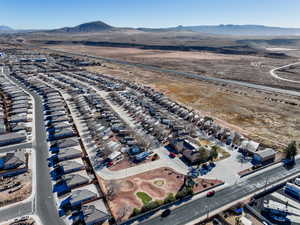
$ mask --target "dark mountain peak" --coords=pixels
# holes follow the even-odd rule
[[[100,31],[112,29],[113,27],[101,21],[94,21],[92,22],[84,23],[74,27],[66,27],[59,29],[53,30],[51,31],[58,32],[98,32]]]

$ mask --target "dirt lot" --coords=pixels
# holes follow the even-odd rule
[[[32,186],[31,182],[32,178],[31,171],[21,174],[12,178],[5,178],[4,182],[7,179],[14,179],[10,181],[13,182],[15,182],[20,181],[20,185],[18,187],[22,187],[21,188],[11,193],[9,192],[12,190],[17,187],[12,188],[9,189],[4,191],[0,192],[0,207],[20,201],[24,200],[30,196],[32,191]]]
[[[2,224],[5,225],[37,225],[36,221],[33,218],[26,216],[25,217],[17,218],[12,222],[10,223]]]
[[[222,54],[200,51],[174,51],[148,50],[132,48],[102,47],[96,46],[74,45],[47,45],[46,47],[58,50],[81,53],[86,53],[93,55],[119,59],[134,62],[157,66],[165,68],[188,72],[198,73],[203,75],[251,82],[256,83],[270,85],[275,87],[296,88],[300,89],[299,85],[296,85],[292,83],[280,81],[270,76],[269,70],[275,67],[288,64],[299,60],[295,58],[286,59],[282,58],[274,58],[259,56],[244,55]]]
[[[128,168],[133,167],[137,165],[143,164],[149,162],[154,161],[159,159],[159,156],[157,155],[153,156],[152,156],[143,161],[139,163],[134,163],[130,158],[126,156],[125,158],[118,162],[114,165],[113,166],[108,168],[109,170],[114,171],[122,170]]]
[[[142,192],[151,197],[152,201],[165,199],[169,193],[177,194],[184,181],[184,176],[176,172],[169,168],[161,168],[126,178],[114,181],[114,187],[119,190],[114,197],[110,199],[109,204],[114,217],[118,219],[126,220],[132,213],[133,208],[140,208],[144,205],[142,201],[137,195],[138,192]],[[194,188],[194,192],[199,192],[223,182],[216,180],[210,180],[198,178],[200,179],[196,180],[195,179],[196,185]],[[105,187],[109,187],[111,185],[111,181],[103,181]]]

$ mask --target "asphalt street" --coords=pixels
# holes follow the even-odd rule
[[[40,97],[34,93],[31,93],[35,100],[36,132],[36,140],[33,144],[36,150],[36,164],[37,172],[36,170],[37,180],[37,187],[35,199],[35,207],[36,213],[39,217],[43,225],[63,225],[65,224],[61,218],[58,215],[57,209],[55,205],[55,201],[53,197],[51,179],[50,181],[49,169],[47,160],[48,156],[48,148],[46,140],[46,134],[44,122],[43,105]]]
[[[200,198],[178,208],[174,209],[168,217],[164,218],[159,216],[143,222],[142,221],[138,224],[145,225],[180,225],[185,224],[196,219],[207,215],[207,213],[218,209],[242,198],[250,195],[257,191],[262,190],[267,183],[267,187],[268,186],[288,177],[300,172],[300,158],[293,169],[288,170],[282,166],[269,170],[261,174],[251,177],[244,181],[219,191],[212,197],[208,198],[206,197]]]
[[[0,225],[2,221],[3,222],[4,222],[20,216],[31,214],[32,214],[32,204],[29,200],[29,202],[19,204],[12,206],[14,207],[5,208],[0,210]]]
[[[275,68],[270,71],[271,76],[277,79],[289,82],[298,83],[300,83],[300,81],[293,80],[289,79],[283,78],[276,74],[275,71],[280,70],[282,69],[291,67],[291,66],[300,64],[300,62],[298,62],[290,64]]]
[[[271,92],[290,95],[295,96],[300,96],[300,92],[298,91],[289,90],[277,88],[270,87],[268,86],[255,84],[242,81],[238,81],[234,80],[218,78],[205,76],[204,75],[185,72],[168,69],[164,69],[159,67],[147,65],[145,64],[136,63],[120,60],[95,56],[75,53],[70,53],[68,52],[49,49],[45,48],[48,50],[60,53],[72,55],[76,56],[87,57],[114,63],[126,65],[139,67],[154,71],[169,73],[182,76],[189,78],[205,81],[209,81],[221,83],[232,84],[261,90]]]

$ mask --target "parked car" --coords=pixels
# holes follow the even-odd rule
[[[166,209],[166,210],[162,212],[161,217],[166,217],[170,215],[171,214],[171,210],[170,209]]]
[[[294,182],[296,185],[300,186],[300,178],[296,178]]]
[[[109,167],[113,166],[113,162],[111,161],[107,163],[107,167]]]
[[[215,191],[213,189],[211,192],[210,190],[207,194],[207,197],[211,197],[215,195]]]
[[[170,153],[169,156],[171,158],[175,158],[176,156],[176,154],[174,153]]]
[[[211,168],[215,167],[216,165],[214,162],[210,162],[209,165]]]

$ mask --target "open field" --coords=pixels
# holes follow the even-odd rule
[[[199,111],[204,114],[217,118],[222,124],[238,131],[262,143],[276,147],[282,147],[292,140],[299,140],[300,136],[300,106],[299,108],[300,99],[295,97],[274,95],[258,92],[254,90],[226,85],[216,85],[201,81],[184,78],[163,73],[148,71],[138,68],[122,65],[118,65],[104,62],[103,66],[93,67],[88,68],[88,70],[112,75],[121,78],[133,81],[137,81],[157,89],[164,93],[169,97]],[[289,105],[290,101],[297,105]]]
[[[155,50],[149,50],[137,48],[100,47],[99,46],[73,45],[47,45],[46,47],[53,49],[76,53],[81,53],[123,60],[132,62],[141,63],[149,65],[153,65],[168,69],[196,73],[208,76],[237,80],[266,85],[291,89],[300,89],[299,86],[288,82],[280,81],[270,76],[269,71],[273,68],[295,62],[297,62],[297,58],[275,57],[277,58],[266,57],[256,54],[251,55],[229,54],[223,54],[201,51],[177,51]]]
[[[13,188],[0,192],[0,207],[24,200],[30,196],[32,191],[32,185],[31,180],[32,178],[31,171],[25,173],[14,177],[16,180],[21,182],[20,186],[13,192],[10,192]]]

